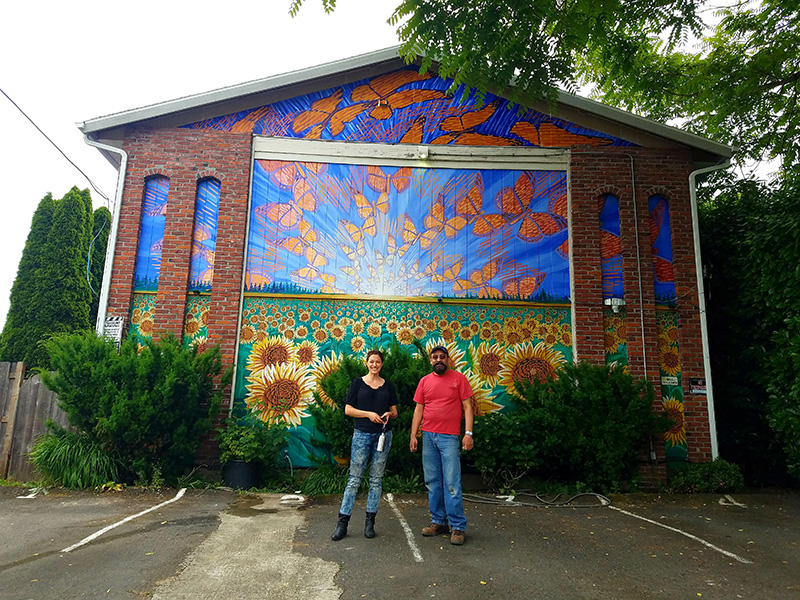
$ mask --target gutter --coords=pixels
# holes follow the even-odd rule
[[[98,309],[96,328],[98,335],[104,335],[105,329],[105,322],[110,292],[111,279],[119,226],[121,206],[126,174],[128,156],[126,152],[120,148],[104,144],[91,139],[88,134],[84,132],[84,140],[89,145],[105,151],[115,153],[120,156],[120,164],[118,170],[118,177],[114,208],[112,216],[112,225],[108,242]]]
[[[730,158],[719,164],[695,170],[689,174],[689,186],[692,215],[692,224],[694,243],[698,297],[698,306],[700,319],[704,370],[706,383],[707,403],[712,460],[719,458],[719,454],[712,385],[709,348],[704,285],[700,245],[699,219],[696,189],[696,177],[701,175],[729,167],[731,163]]]

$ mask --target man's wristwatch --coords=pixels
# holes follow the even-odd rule
[[[473,432],[470,430],[466,430],[465,433],[465,435],[472,437],[473,436]]]

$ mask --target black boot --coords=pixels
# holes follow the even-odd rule
[[[350,515],[339,513],[338,520],[336,528],[334,532],[331,536],[331,541],[339,541],[347,535],[347,529],[350,518]]]
[[[376,535],[374,528],[376,513],[374,512],[367,512],[365,524],[364,535],[367,538],[374,538]]]

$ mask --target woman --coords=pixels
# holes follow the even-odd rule
[[[347,535],[347,529],[357,492],[368,464],[370,468],[369,489],[366,508],[365,538],[375,538],[374,524],[382,489],[382,480],[392,439],[391,420],[397,418],[397,399],[395,389],[391,383],[380,376],[380,372],[383,365],[383,354],[378,350],[371,350],[366,355],[367,375],[353,380],[346,396],[345,414],[355,418],[353,437],[351,447],[349,479],[345,490],[335,530],[330,539],[337,542]],[[379,442],[383,436],[382,448]]]

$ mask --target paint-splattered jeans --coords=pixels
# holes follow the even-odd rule
[[[392,440],[392,431],[387,432],[383,451],[377,452],[377,444],[381,433],[366,433],[358,430],[354,430],[351,448],[349,479],[344,494],[340,510],[340,514],[351,515],[358,490],[367,467],[370,466],[369,485],[366,512],[376,513],[382,491],[382,481]]]
[[[448,523],[453,530],[465,531],[467,522],[463,507],[461,480],[460,450],[461,442],[458,435],[442,434],[423,431],[422,460],[426,486],[428,490],[429,507],[433,523],[443,525]]]

